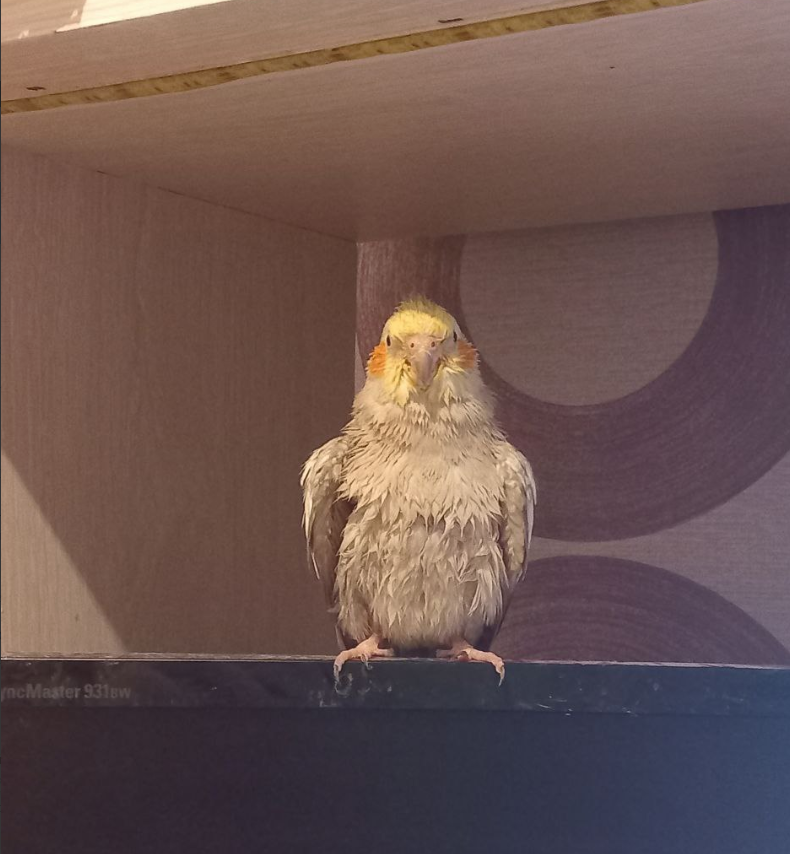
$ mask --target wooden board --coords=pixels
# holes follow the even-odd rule
[[[300,521],[299,467],[310,452],[341,428],[350,406],[353,378],[355,251],[353,244],[273,224],[257,218],[15,152],[3,152],[2,415],[3,446],[2,515],[3,650],[21,652],[136,651],[297,652],[332,651],[336,641],[318,588],[307,567]]]
[[[207,4],[175,0],[160,2],[86,2],[76,20],[73,16],[74,2],[63,5],[27,0],[4,10],[2,73],[2,99],[30,96],[27,86],[36,85],[53,92],[207,68],[285,54],[289,54],[454,25],[459,18],[467,22],[552,6],[573,5],[566,0],[479,0],[345,0],[330,4],[316,0],[230,0]],[[106,26],[91,26],[92,7],[97,6],[96,20],[108,19]],[[87,26],[77,24],[85,16]]]
[[[692,5],[588,23],[252,79],[193,93],[3,117],[3,140],[113,174],[133,176],[149,184],[328,233],[355,238],[482,231],[580,221],[604,220],[777,203],[790,199],[790,113],[784,108],[790,89],[790,6],[782,0],[710,0]],[[127,79],[168,72],[174,67],[137,63]],[[175,14],[218,14],[235,2]],[[344,23],[329,44],[346,43]],[[293,50],[316,43],[288,37]],[[64,67],[80,72],[86,63],[68,60]],[[399,17],[404,27],[417,18]]]

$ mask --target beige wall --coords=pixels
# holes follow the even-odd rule
[[[353,388],[355,247],[345,242],[5,149],[2,167],[2,449],[3,651],[19,653],[153,651],[308,653],[334,649],[334,637],[317,588],[306,569],[300,527],[299,466],[312,448],[336,432],[347,416]]]

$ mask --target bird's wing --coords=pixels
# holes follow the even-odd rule
[[[344,435],[330,441],[315,451],[305,463],[301,478],[304,506],[303,520],[309,562],[323,586],[328,605],[332,608],[336,606],[334,589],[338,555],[344,529],[352,508],[350,502],[340,496],[339,491],[342,475],[343,461],[347,451],[347,441]]]
[[[501,520],[499,530],[499,540],[506,571],[502,592],[503,605],[498,620],[492,626],[486,626],[479,645],[483,648],[490,645],[501,625],[516,586],[526,572],[529,548],[531,542],[536,501],[536,485],[531,466],[523,455],[507,442],[502,442],[497,451],[497,465],[502,478],[503,490],[501,504]]]

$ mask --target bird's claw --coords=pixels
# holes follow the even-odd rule
[[[333,669],[335,683],[336,687],[339,685],[341,673],[343,666],[347,661],[354,660],[358,660],[362,662],[366,670],[370,670],[372,666],[370,659],[376,657],[394,657],[394,651],[390,648],[385,648],[379,647],[379,639],[376,637],[372,637],[360,643],[355,647],[341,651],[334,660]]]
[[[492,665],[496,671],[499,677],[498,685],[502,686],[505,676],[505,665],[503,659],[495,653],[476,649],[470,644],[464,642],[454,644],[450,649],[444,650],[440,650],[436,653],[439,657],[452,659],[461,661],[485,662]]]

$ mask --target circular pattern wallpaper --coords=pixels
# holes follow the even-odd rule
[[[569,541],[603,541],[633,537],[662,530],[714,508],[753,483],[790,450],[790,207],[782,207],[714,213],[718,244],[718,265],[709,307],[688,346],[659,376],[628,395],[594,405],[563,405],[536,398],[516,388],[493,370],[481,348],[481,369],[498,402],[498,416],[509,437],[532,461],[540,491],[540,510],[536,518],[535,535]],[[369,352],[394,304],[410,292],[424,292],[449,309],[472,339],[461,298],[464,238],[411,242],[405,258],[399,254],[397,279],[359,290],[360,345]],[[364,255],[360,262],[361,282],[367,281]],[[523,318],[523,336],[530,335],[530,318]],[[496,306],[504,318],[508,305]]]
[[[714,221],[710,213],[648,220],[568,226],[467,237],[464,245],[460,275],[461,303],[471,338],[484,355],[488,369],[518,392],[549,403],[572,406],[604,403],[634,393],[663,373],[683,353],[697,333],[711,303],[718,267],[718,243]]]
[[[358,341],[361,353],[370,353],[395,303],[421,292],[449,309],[481,352],[481,371],[497,399],[498,417],[510,439],[532,461],[539,487],[534,535],[561,543],[602,543],[660,533],[665,546],[672,529],[724,505],[766,475],[790,450],[790,205],[679,217],[477,236],[415,239],[362,244],[358,260]],[[773,664],[790,662],[790,653],[763,625],[710,588],[646,562],[577,554],[533,560],[494,645],[505,655],[517,658],[698,661]],[[749,601],[785,590],[780,568],[757,581],[738,585]],[[732,537],[748,538],[752,550],[761,550],[759,531],[722,529],[721,555]],[[749,566],[729,562],[721,568],[721,578],[750,573]],[[705,578],[718,585],[715,567]],[[673,567],[683,566],[674,551]],[[785,553],[773,542],[772,553]]]
[[[744,611],[711,590],[667,570],[638,562],[598,556],[564,556],[533,561],[523,581],[519,584],[496,640],[496,652],[509,659],[609,661],[648,661],[790,665],[790,654],[770,633]]]

